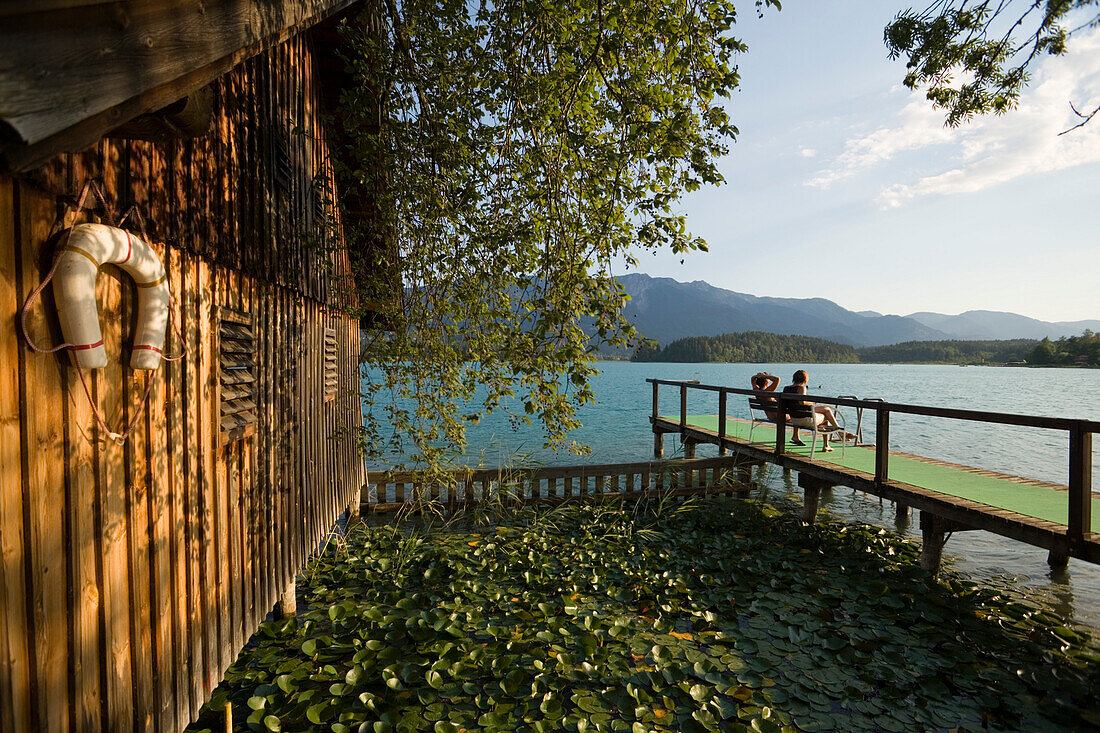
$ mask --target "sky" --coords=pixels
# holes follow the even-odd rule
[[[727,184],[692,194],[680,204],[692,232],[707,239],[711,251],[679,257],[668,253],[642,256],[637,271],[764,296],[828,298],[849,309],[904,315],[921,310],[951,314],[977,309],[1014,312],[1048,321],[1100,319],[1100,119],[1060,138],[1057,134],[1076,123],[1069,102],[1089,111],[1100,104],[1100,28],[1071,40],[1067,56],[1043,59],[1013,113],[980,118],[953,130],[943,126],[944,115],[920,94],[903,88],[904,61],[889,61],[882,39],[883,26],[907,4],[891,0],[785,0],[781,13],[770,9],[760,21],[745,0],[735,31],[750,47],[738,60],[742,84],[726,105],[741,134],[719,166]]]

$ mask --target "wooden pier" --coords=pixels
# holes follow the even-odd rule
[[[712,444],[748,463],[768,462],[798,472],[798,485],[805,491],[805,521],[813,522],[821,490],[842,485],[896,502],[901,512],[918,509],[924,542],[923,566],[935,572],[946,537],[952,532],[981,529],[1047,549],[1051,566],[1064,566],[1070,557],[1100,564],[1100,536],[1091,529],[1100,525],[1100,504],[1092,501],[1092,435],[1100,431],[1100,422],[1063,418],[1041,417],[891,403],[875,400],[762,392],[679,380],[648,379],[653,391],[652,425],[655,457],[663,456],[663,435],[679,433],[689,459],[698,443]],[[969,467],[889,449],[890,414],[904,414],[1066,431],[1070,485],[1065,486]],[[860,415],[874,415],[876,445],[853,446],[809,458],[809,448],[793,446],[786,441],[786,411],[779,409],[777,424],[758,426],[750,433],[750,422],[729,416],[729,395],[746,400],[751,396],[774,397],[779,404],[802,400],[857,410]],[[688,415],[688,393],[695,390],[714,394],[716,414]],[[661,386],[679,390],[680,412],[672,416],[659,414]]]

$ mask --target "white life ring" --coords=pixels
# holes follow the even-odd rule
[[[53,289],[61,327],[66,341],[70,342],[74,357],[80,367],[92,369],[106,366],[107,361],[95,297],[96,280],[100,266],[114,263],[131,276],[138,290],[137,327],[130,363],[132,369],[156,370],[160,364],[169,314],[170,293],[163,264],[150,246],[139,238],[122,229],[100,224],[80,224],[73,228],[58,261],[53,282]]]

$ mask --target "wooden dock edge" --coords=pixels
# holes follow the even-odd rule
[[[655,433],[680,433],[684,440],[719,445],[732,455],[770,463],[785,469],[796,471],[830,486],[844,486],[899,503],[940,518],[955,525],[984,530],[1048,550],[1054,555],[1063,555],[1100,565],[1100,533],[1087,533],[1079,542],[1071,542],[1068,536],[1068,527],[996,507],[892,480],[880,481],[870,474],[786,453],[777,456],[774,450],[726,436],[720,444],[715,432],[692,426],[682,427],[679,423],[661,418],[650,418]]]

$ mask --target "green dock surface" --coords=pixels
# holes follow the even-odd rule
[[[919,459],[891,452],[889,464],[889,479],[1063,525],[1068,522],[1068,495],[1066,490],[1047,485],[1033,485],[1018,477],[999,476],[966,467],[945,465],[932,459]],[[822,443],[819,437],[814,460],[874,475],[875,469],[875,452],[873,447],[854,447],[849,444],[843,452],[837,442],[835,451],[827,453],[821,451]],[[750,422],[729,417],[726,426],[726,437],[749,442]],[[775,446],[775,430],[773,426],[759,425],[752,430],[752,445],[760,447]],[[687,421],[690,426],[717,433],[719,418],[715,415],[689,415]],[[810,458],[810,435],[803,429],[802,435],[807,444],[804,448],[787,442],[786,452]],[[1100,527],[1100,502],[1094,501],[1092,507],[1092,527]],[[678,422],[679,416],[663,418]]]

